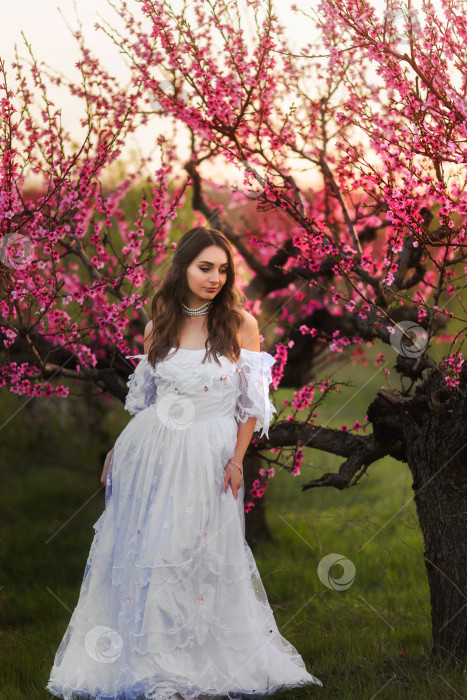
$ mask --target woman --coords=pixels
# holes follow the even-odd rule
[[[105,508],[97,522],[77,605],[56,655],[47,688],[53,695],[68,699],[90,695],[100,700],[156,699],[259,695],[287,686],[322,682],[307,672],[303,660],[292,645],[280,635],[250,549],[244,537],[242,460],[255,430],[267,436],[271,417],[276,410],[269,398],[270,368],[276,360],[261,350],[257,320],[241,308],[230,242],[219,231],[197,227],[187,232],[179,241],[172,263],[152,303],[152,321],[146,326],[144,348],[139,364],[129,378],[125,407],[133,416],[106,458],[101,481],[106,484]]]

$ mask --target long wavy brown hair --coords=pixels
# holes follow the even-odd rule
[[[230,243],[223,233],[215,229],[199,226],[191,229],[182,236],[177,244],[172,263],[165,274],[160,288],[153,297],[151,310],[152,328],[150,335],[151,342],[147,361],[154,367],[157,362],[165,358],[172,348],[179,348],[181,323],[186,317],[181,304],[189,290],[186,271],[191,262],[206,248],[213,245],[220,247],[226,252],[228,261],[226,280],[220,291],[212,300],[212,304],[209,310],[206,323],[208,334],[205,345],[206,351],[203,362],[211,355],[220,366],[217,354],[223,355],[233,362],[237,362],[241,348],[238,338],[238,333],[242,320],[243,295],[237,287],[235,281],[235,266]]]

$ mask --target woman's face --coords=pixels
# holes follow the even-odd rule
[[[213,245],[205,248],[192,262],[187,269],[187,280],[189,288],[187,303],[190,306],[200,305],[208,300],[214,299],[225,283],[227,278],[228,257],[225,251],[217,246]]]

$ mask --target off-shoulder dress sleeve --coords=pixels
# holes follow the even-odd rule
[[[269,353],[263,351],[259,352],[251,351],[242,348],[241,353],[236,365],[239,376],[239,388],[235,410],[235,417],[237,421],[244,422],[250,417],[257,417],[254,431],[262,430],[261,437],[268,436],[270,422],[273,414],[277,412],[275,407],[269,399],[269,386],[272,380],[271,367],[276,361]]]
[[[147,355],[142,354],[140,355],[130,355],[125,357],[130,358],[140,358],[140,362],[136,367],[134,371],[128,378],[127,385],[129,389],[125,402],[124,407],[130,414],[134,415],[155,402],[157,394],[157,388],[154,377],[147,359]]]

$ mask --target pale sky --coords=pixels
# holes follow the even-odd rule
[[[31,45],[36,58],[39,62],[43,61],[70,77],[79,78],[75,64],[79,57],[78,48],[64,20],[74,29],[78,27],[74,6],[76,4],[78,14],[83,26],[83,33],[86,38],[86,44],[108,69],[110,73],[118,76],[125,84],[127,72],[116,47],[108,36],[94,28],[95,23],[106,19],[112,26],[118,27],[118,17],[106,0],[18,0],[8,3],[8,9],[4,11],[0,25],[0,56],[6,60],[7,68],[14,59],[14,44],[18,45],[20,56],[25,57],[28,52],[21,35],[22,30]],[[275,0],[275,9],[281,21],[288,27],[291,45],[298,49],[310,40],[311,21],[290,11],[291,2]],[[57,107],[61,107],[63,124],[79,140],[80,130],[78,121],[80,112],[77,108],[77,101],[66,90],[53,87],[49,93]],[[135,148],[147,153],[151,151],[159,130],[168,128],[168,120],[157,118],[129,142],[127,148],[128,155]],[[305,10],[318,5],[317,0],[296,0],[296,4]],[[380,10],[385,6],[384,0],[374,0],[374,5]],[[128,0],[129,8],[136,0]],[[174,0],[172,6],[178,4],[179,0]],[[115,0],[115,4],[119,6],[119,0]],[[13,73],[9,82],[13,83]]]
[[[20,57],[27,57],[28,53],[20,32],[24,33],[39,64],[43,61],[67,76],[79,81],[79,74],[75,66],[80,54],[66,22],[74,31],[78,26],[75,7],[83,27],[86,44],[108,69],[125,83],[128,74],[117,48],[109,37],[94,27],[95,23],[106,19],[112,27],[119,27],[118,16],[106,0],[18,0],[10,3],[0,25],[0,55],[9,67],[14,58],[14,47],[16,43]],[[56,106],[62,108],[62,123],[79,141],[82,133],[78,120],[83,111],[78,108],[78,100],[70,95],[66,89],[52,86],[48,93]],[[144,128],[128,139],[125,158],[139,150],[146,154],[152,150],[157,136],[162,130],[170,128],[171,121],[157,117],[150,126]],[[305,29],[303,20],[290,10],[290,3],[276,0],[276,10],[282,21],[286,21],[296,48],[310,40],[310,26]],[[298,0],[297,4],[306,8],[310,6],[310,2]],[[239,186],[242,181],[241,170],[232,177],[239,177]],[[172,7],[177,5],[180,0],[174,0]],[[128,0],[129,8],[135,0]],[[13,84],[13,73],[11,73],[10,83]],[[158,166],[157,155],[153,162]],[[119,0],[115,0],[115,4],[119,6]]]
[[[31,45],[37,60],[43,61],[69,76],[79,77],[75,64],[80,56],[75,41],[66,25],[66,21],[74,31],[78,26],[75,11],[75,6],[82,25],[86,43],[108,69],[110,73],[120,76],[124,79],[126,72],[117,48],[109,37],[94,27],[95,23],[106,19],[111,26],[119,27],[119,17],[106,0],[18,0],[10,2],[0,25],[0,55],[9,65],[14,59],[14,45],[17,44],[21,56],[27,56],[27,50],[21,35],[22,31]],[[276,0],[278,16],[290,25],[290,37],[297,40],[297,46],[309,40],[310,25],[304,29],[304,22],[290,10],[290,3],[284,3],[280,0]],[[68,105],[67,116],[72,123],[73,117],[73,100],[64,94],[60,103],[66,110]],[[129,8],[134,4],[140,16],[140,11],[135,0],[128,0]],[[297,4],[307,8],[311,3],[298,0]],[[179,0],[173,0],[172,6],[179,4]],[[119,0],[115,0],[115,4],[119,6]]]

